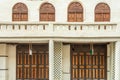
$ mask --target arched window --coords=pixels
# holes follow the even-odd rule
[[[101,22],[110,21],[110,8],[107,4],[103,3],[99,3],[95,8],[95,21],[97,22]]]
[[[55,21],[55,9],[53,5],[49,3],[46,3],[42,4],[39,11],[40,11],[40,19],[39,17],[40,21]]]
[[[83,9],[82,5],[78,2],[73,2],[69,5],[68,10],[68,22],[82,22],[83,20]]]
[[[14,5],[12,11],[12,21],[28,21],[28,9],[26,5],[22,3],[18,3]]]

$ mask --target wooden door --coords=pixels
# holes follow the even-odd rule
[[[43,45],[43,44],[41,45],[34,45],[32,46],[33,54],[31,55],[29,55],[28,48],[29,48],[28,45],[18,45],[17,48],[16,63],[16,69],[17,67],[16,72],[16,80],[49,80],[49,58],[48,49],[48,45]]]
[[[106,49],[106,44],[95,44],[94,47],[94,53],[92,56],[89,52],[90,50],[90,48],[88,44],[82,44],[80,45],[71,45],[71,80],[107,80],[107,59],[106,54],[107,56]]]

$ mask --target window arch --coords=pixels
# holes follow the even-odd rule
[[[14,5],[12,11],[12,21],[28,21],[28,9],[26,5],[22,3],[18,3]]]
[[[42,4],[39,11],[40,11],[39,14],[40,12],[39,16],[40,14],[40,19],[39,17],[40,21],[55,21],[55,9],[53,5],[49,3],[45,3],[43,4]]]
[[[95,21],[98,22],[103,22],[110,21],[110,7],[105,3],[99,3],[95,8]]]
[[[83,20],[83,9],[82,5],[78,2],[73,2],[69,5],[68,10],[68,22],[82,22]]]

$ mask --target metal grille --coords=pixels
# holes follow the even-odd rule
[[[115,80],[115,43],[110,43],[111,45],[111,57],[112,55],[111,60],[111,80]]]
[[[114,80],[120,80],[120,42],[118,40],[115,44],[115,66],[114,67],[115,71],[114,76],[115,76]]]
[[[54,80],[62,80],[62,43],[60,42],[55,42],[54,45],[54,53],[55,51],[54,56]]]
[[[71,80],[107,80],[107,59],[106,44],[95,44],[94,47],[94,54],[91,55],[89,52],[90,50],[90,46],[86,44],[83,44],[79,45],[71,45]]]
[[[18,45],[17,48],[17,53],[16,57],[17,63],[16,61],[17,65],[16,80],[49,80],[49,60],[48,49],[48,45],[43,45],[44,44],[40,45],[34,45],[32,46],[32,50],[33,54],[31,55],[30,56],[28,51],[29,49],[28,45]]]

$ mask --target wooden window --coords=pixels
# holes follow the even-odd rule
[[[28,21],[28,9],[26,5],[22,3],[18,3],[13,6],[12,15],[12,21]]]
[[[78,2],[74,2],[70,4],[68,8],[68,22],[82,22],[83,20],[83,9],[82,5]]]
[[[98,22],[103,22],[110,21],[110,8],[107,4],[103,3],[100,3],[96,6],[95,11],[95,21]]]
[[[42,7],[41,5],[39,12],[40,10],[40,19],[39,17],[40,21],[55,21],[55,9],[53,5],[49,3],[44,3],[43,5],[42,3]]]

